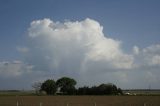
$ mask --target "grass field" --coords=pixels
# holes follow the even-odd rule
[[[160,106],[160,96],[0,96],[0,106],[17,106],[17,100],[18,102],[18,106]]]

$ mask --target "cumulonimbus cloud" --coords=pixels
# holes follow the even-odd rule
[[[80,85],[84,85],[84,81],[85,82],[92,85],[99,82],[104,82],[106,81],[119,83],[118,84],[125,87],[126,85],[131,86],[138,82],[139,82],[139,87],[142,83],[144,84],[148,80],[153,83],[157,83],[157,81],[160,81],[159,77],[156,76],[160,74],[159,70],[160,66],[160,45],[158,44],[149,46],[145,48],[140,48],[137,46],[133,46],[133,52],[129,54],[125,53],[121,47],[122,45],[122,41],[115,40],[103,34],[103,28],[100,23],[94,20],[88,18],[84,20],[72,22],[72,21],[59,22],[55,22],[51,20],[46,18],[46,19],[32,21],[28,30],[28,43],[25,47],[18,46],[17,50],[23,54],[24,56],[23,60],[19,61],[9,62],[0,62],[0,74],[7,79],[7,77],[17,77],[21,78],[28,77],[33,81],[36,79],[43,79],[49,76],[53,76],[53,78],[56,78],[64,76],[69,76],[75,78],[79,81]],[[30,80],[27,81],[30,82]]]
[[[36,57],[42,61],[36,61],[39,64],[48,65],[44,67],[46,67],[56,69],[60,71],[62,67],[66,70],[62,70],[64,71],[72,70],[73,71],[82,71],[80,70],[86,71],[90,70],[94,67],[98,67],[100,69],[98,70],[111,68],[112,69],[128,69],[132,67],[133,63],[133,59],[132,55],[129,55],[125,53],[121,50],[121,42],[110,38],[103,35],[103,28],[97,21],[87,18],[86,20],[73,22],[69,21],[63,23],[57,22],[55,22],[49,19],[45,19],[41,20],[33,21],[29,29],[29,37],[32,42],[31,43],[30,49],[31,55],[35,62],[35,56]],[[101,67],[97,66],[100,64],[98,63],[101,63]],[[34,61],[30,60],[28,61],[32,62]],[[34,66],[38,68],[38,65]]]
[[[72,22],[73,21],[59,22],[55,22],[49,19],[36,20],[32,22],[28,31],[29,42],[30,42],[29,50],[26,61],[34,66],[34,70],[49,71],[53,72],[54,75],[61,76],[67,75],[72,76],[76,78],[89,80],[91,83],[93,80],[92,75],[97,75],[97,79],[104,80],[108,80],[105,76],[108,76],[111,71],[113,76],[116,75],[118,80],[123,79],[123,81],[131,80],[133,81],[132,77],[124,72],[121,70],[131,70],[133,73],[133,70],[140,70],[144,71],[149,64],[153,66],[154,65],[159,65],[159,53],[160,49],[156,50],[160,46],[155,45],[148,47],[142,49],[137,46],[133,46],[133,53],[128,54],[123,51],[121,47],[122,46],[121,41],[115,40],[103,34],[103,28],[100,23],[94,20],[88,18],[84,20]],[[109,80],[113,78],[109,78]]]

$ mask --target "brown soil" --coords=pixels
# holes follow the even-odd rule
[[[18,101],[18,106],[40,106],[41,103],[41,106],[160,106],[160,96],[0,96],[0,106],[16,106]]]

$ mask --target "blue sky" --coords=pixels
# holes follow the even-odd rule
[[[87,17],[97,20],[104,28],[104,33],[108,36],[112,37],[112,38],[121,40],[125,43],[124,46],[126,50],[131,49],[131,46],[136,45],[143,47],[147,46],[154,43],[159,43],[160,39],[160,33],[159,29],[160,25],[160,15],[159,11],[160,9],[159,4],[160,4],[159,0],[140,0],[142,1],[136,0],[132,1],[132,0],[103,0],[97,1],[99,0],[94,0],[90,1],[90,0],[85,1],[77,0],[66,0],[68,1],[62,0],[33,0],[35,1],[30,0],[24,1],[26,0],[16,0],[12,1],[8,0],[1,0],[0,7],[0,15],[1,13],[0,21],[1,25],[0,27],[1,31],[0,32],[1,36],[0,43],[1,55],[1,59],[8,59],[16,57],[18,58],[16,55],[17,54],[15,48],[18,45],[24,44],[25,40],[25,34],[28,27],[31,21],[38,19],[49,18],[53,19],[56,21],[62,21],[66,19],[71,20],[81,20]],[[11,51],[14,55],[11,55],[10,53]]]
[[[132,50],[134,46],[142,49],[152,46],[150,45],[155,45],[160,44],[160,20],[159,22],[160,16],[160,0],[0,0],[0,62],[9,61],[16,61],[14,60],[23,61],[24,59],[24,55],[16,49],[19,47],[28,47],[28,29],[32,21],[47,18],[54,21],[54,22],[59,21],[63,23],[66,19],[72,22],[78,21],[82,21],[88,18],[92,19],[99,23],[103,26],[103,30],[104,36],[123,42],[122,43],[121,47],[124,53],[132,54]],[[137,89],[142,87],[137,85]],[[146,87],[148,85],[144,85],[142,88]],[[159,52],[155,55],[159,56]],[[120,86],[122,84],[118,83]],[[135,60],[138,61],[140,60]],[[138,71],[137,74],[138,76]]]

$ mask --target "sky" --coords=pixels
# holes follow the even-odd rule
[[[78,84],[77,86],[85,86],[83,85],[91,86],[103,83],[113,83],[123,89],[146,89],[150,88],[155,89],[160,89],[160,45],[160,1],[158,0],[0,0],[0,90],[7,89],[32,89],[31,85],[35,82],[41,82],[47,79],[56,79],[66,76],[74,78]]]

